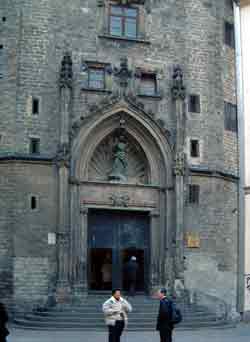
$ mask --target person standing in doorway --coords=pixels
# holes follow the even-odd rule
[[[132,307],[128,301],[121,297],[121,293],[120,289],[114,289],[112,292],[112,297],[106,301],[103,305],[103,310],[105,318],[106,324],[109,330],[109,342],[120,342],[121,335],[124,329],[127,325],[128,319],[128,313],[132,311]]]
[[[0,342],[6,342],[6,338],[9,334],[9,332],[6,326],[6,325],[8,321],[8,315],[6,310],[4,304],[0,302]]]
[[[169,299],[167,297],[167,291],[165,288],[161,288],[158,293],[158,297],[160,300],[160,304],[159,311],[157,319],[157,323],[156,330],[158,330],[160,335],[160,342],[172,342],[172,333],[174,326],[172,322],[173,306],[173,302]]]
[[[139,268],[136,257],[134,256],[132,256],[129,261],[125,264],[125,268],[124,271],[128,286],[129,294],[130,296],[134,296],[135,295],[137,276],[138,268]]]

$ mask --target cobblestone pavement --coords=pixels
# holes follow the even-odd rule
[[[10,342],[107,342],[107,334],[98,332],[79,332],[75,331],[71,332],[59,331],[54,332],[36,331],[30,331],[18,329],[11,329],[11,334],[8,340]],[[217,330],[205,329],[194,331],[179,331],[175,332],[173,342],[239,342],[250,342],[250,325],[244,324],[240,324],[237,328],[233,329]],[[151,333],[145,332],[146,333],[138,332],[124,333],[121,342],[152,342],[156,341],[159,342],[159,335],[155,332]]]

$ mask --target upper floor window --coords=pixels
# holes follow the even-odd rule
[[[138,9],[136,8],[121,6],[112,5],[110,6],[109,29],[109,33],[114,36],[134,39],[137,38],[138,15]]]
[[[88,88],[93,89],[97,89],[101,90],[105,89],[105,69],[102,67],[89,67],[88,72]]]
[[[110,64],[108,63],[104,63],[96,61],[82,61],[81,69],[82,83],[82,89],[85,90],[106,92],[106,91],[110,92],[111,90],[111,79],[112,69]]]
[[[4,45],[0,44],[0,78],[4,77],[3,76],[4,60],[4,51],[3,46]]]
[[[200,155],[199,144],[199,140],[195,139],[191,139],[190,142],[190,156],[193,158],[198,158]]]
[[[232,23],[226,22],[225,21],[224,28],[224,43],[232,48],[236,47],[235,46],[235,42],[234,25]]]
[[[225,130],[231,131],[233,132],[237,132],[237,106],[228,102],[224,102],[224,124]]]
[[[39,101],[40,102],[38,98],[32,98],[32,114],[34,115],[38,115],[40,110],[40,105]]]
[[[151,96],[156,96],[157,94],[157,86],[156,75],[152,73],[143,73],[141,74],[140,83],[140,95]]]
[[[188,104],[189,112],[196,113],[200,113],[200,96],[198,95],[190,95],[189,98]]]

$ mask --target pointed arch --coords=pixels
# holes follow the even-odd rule
[[[101,142],[106,137],[118,128],[121,117],[125,119],[126,123],[126,130],[134,139],[139,145],[145,154],[148,162],[151,185],[165,186],[172,186],[172,178],[173,152],[169,143],[166,135],[152,117],[144,112],[133,108],[123,101],[110,108],[106,109],[101,116],[93,116],[93,119],[88,121],[81,128],[72,146],[72,169],[71,167],[72,176],[81,181],[87,181],[88,177],[88,166],[93,155],[96,149]]]

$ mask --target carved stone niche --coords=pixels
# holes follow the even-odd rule
[[[116,134],[111,134],[106,137],[101,142],[94,152],[89,164],[88,171],[88,181],[109,181],[110,179],[109,175],[111,173],[114,161],[114,151],[116,144]],[[127,175],[125,183],[132,184],[149,184],[149,169],[147,159],[145,153],[132,136],[127,135],[126,153],[127,171]]]

